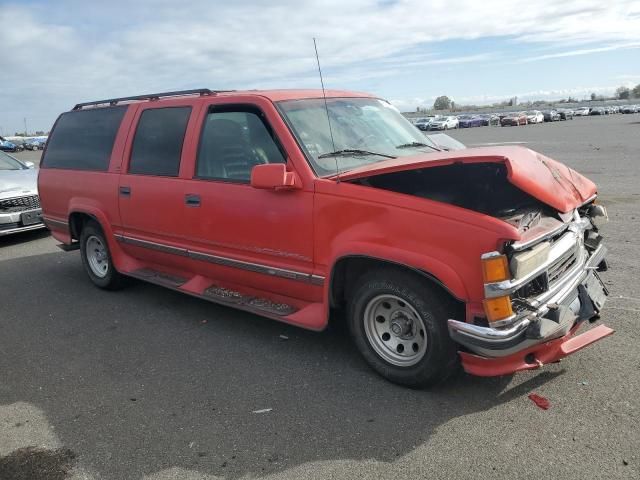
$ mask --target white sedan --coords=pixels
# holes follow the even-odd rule
[[[544,121],[544,116],[542,112],[540,111],[534,110],[532,111],[528,111],[526,112],[527,120],[529,124],[536,123],[543,123]]]
[[[429,130],[445,130],[458,128],[459,124],[459,119],[455,116],[447,116],[438,119],[431,122],[429,126]]]

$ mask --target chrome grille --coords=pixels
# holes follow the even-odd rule
[[[557,282],[576,264],[578,257],[578,248],[576,247],[563,256],[550,266],[547,272],[548,284],[549,286],[553,286]]]
[[[4,200],[0,200],[0,210],[7,212],[17,212],[36,209],[40,207],[40,201],[38,195],[32,195],[30,196],[18,197]]]

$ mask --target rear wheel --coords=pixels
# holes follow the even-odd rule
[[[80,237],[80,246],[82,262],[86,272],[93,283],[100,288],[111,290],[119,289],[124,286],[125,278],[114,267],[108,244],[100,226],[95,221],[91,221],[83,226]]]
[[[372,368],[392,382],[412,387],[424,387],[435,384],[449,376],[455,369],[457,362],[457,350],[449,335],[446,323],[449,303],[444,295],[434,290],[428,282],[412,274],[392,269],[383,269],[364,275],[359,281],[349,305],[349,320],[350,332],[359,351]]]

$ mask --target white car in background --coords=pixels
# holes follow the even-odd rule
[[[445,116],[447,117],[442,117],[438,119],[433,120],[429,125],[429,130],[443,130],[454,129],[458,128],[459,124],[459,119],[455,116]]]
[[[574,110],[574,116],[589,116],[590,111],[589,107],[580,107]]]
[[[537,110],[530,110],[532,111],[527,111],[526,114],[527,120],[529,124],[536,123],[543,123],[544,121],[544,116],[542,112]]]

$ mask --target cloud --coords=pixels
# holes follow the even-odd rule
[[[623,49],[635,49],[640,48],[640,42],[635,42],[631,43],[615,44],[602,47],[579,49],[572,50],[524,58],[520,62],[524,63],[549,59],[566,57],[584,55],[606,52]]]
[[[3,3],[0,13],[0,44],[5,52],[0,78],[0,126],[19,128],[25,115],[40,128],[49,128],[57,113],[82,100],[162,90],[207,86],[221,88],[318,87],[312,37],[317,37],[322,66],[330,87],[350,87],[367,78],[400,78],[412,69],[426,66],[441,67],[487,62],[500,58],[500,52],[452,54],[441,48],[445,41],[499,38],[516,45],[575,45],[574,51],[595,49],[585,43],[604,45],[640,43],[640,2],[625,0],[604,3],[600,0],[563,1],[547,0],[482,1],[470,0],[425,3],[421,0],[381,2],[374,0],[295,0],[188,1],[177,5],[175,0],[87,2],[83,0],[64,0],[46,3]]]

